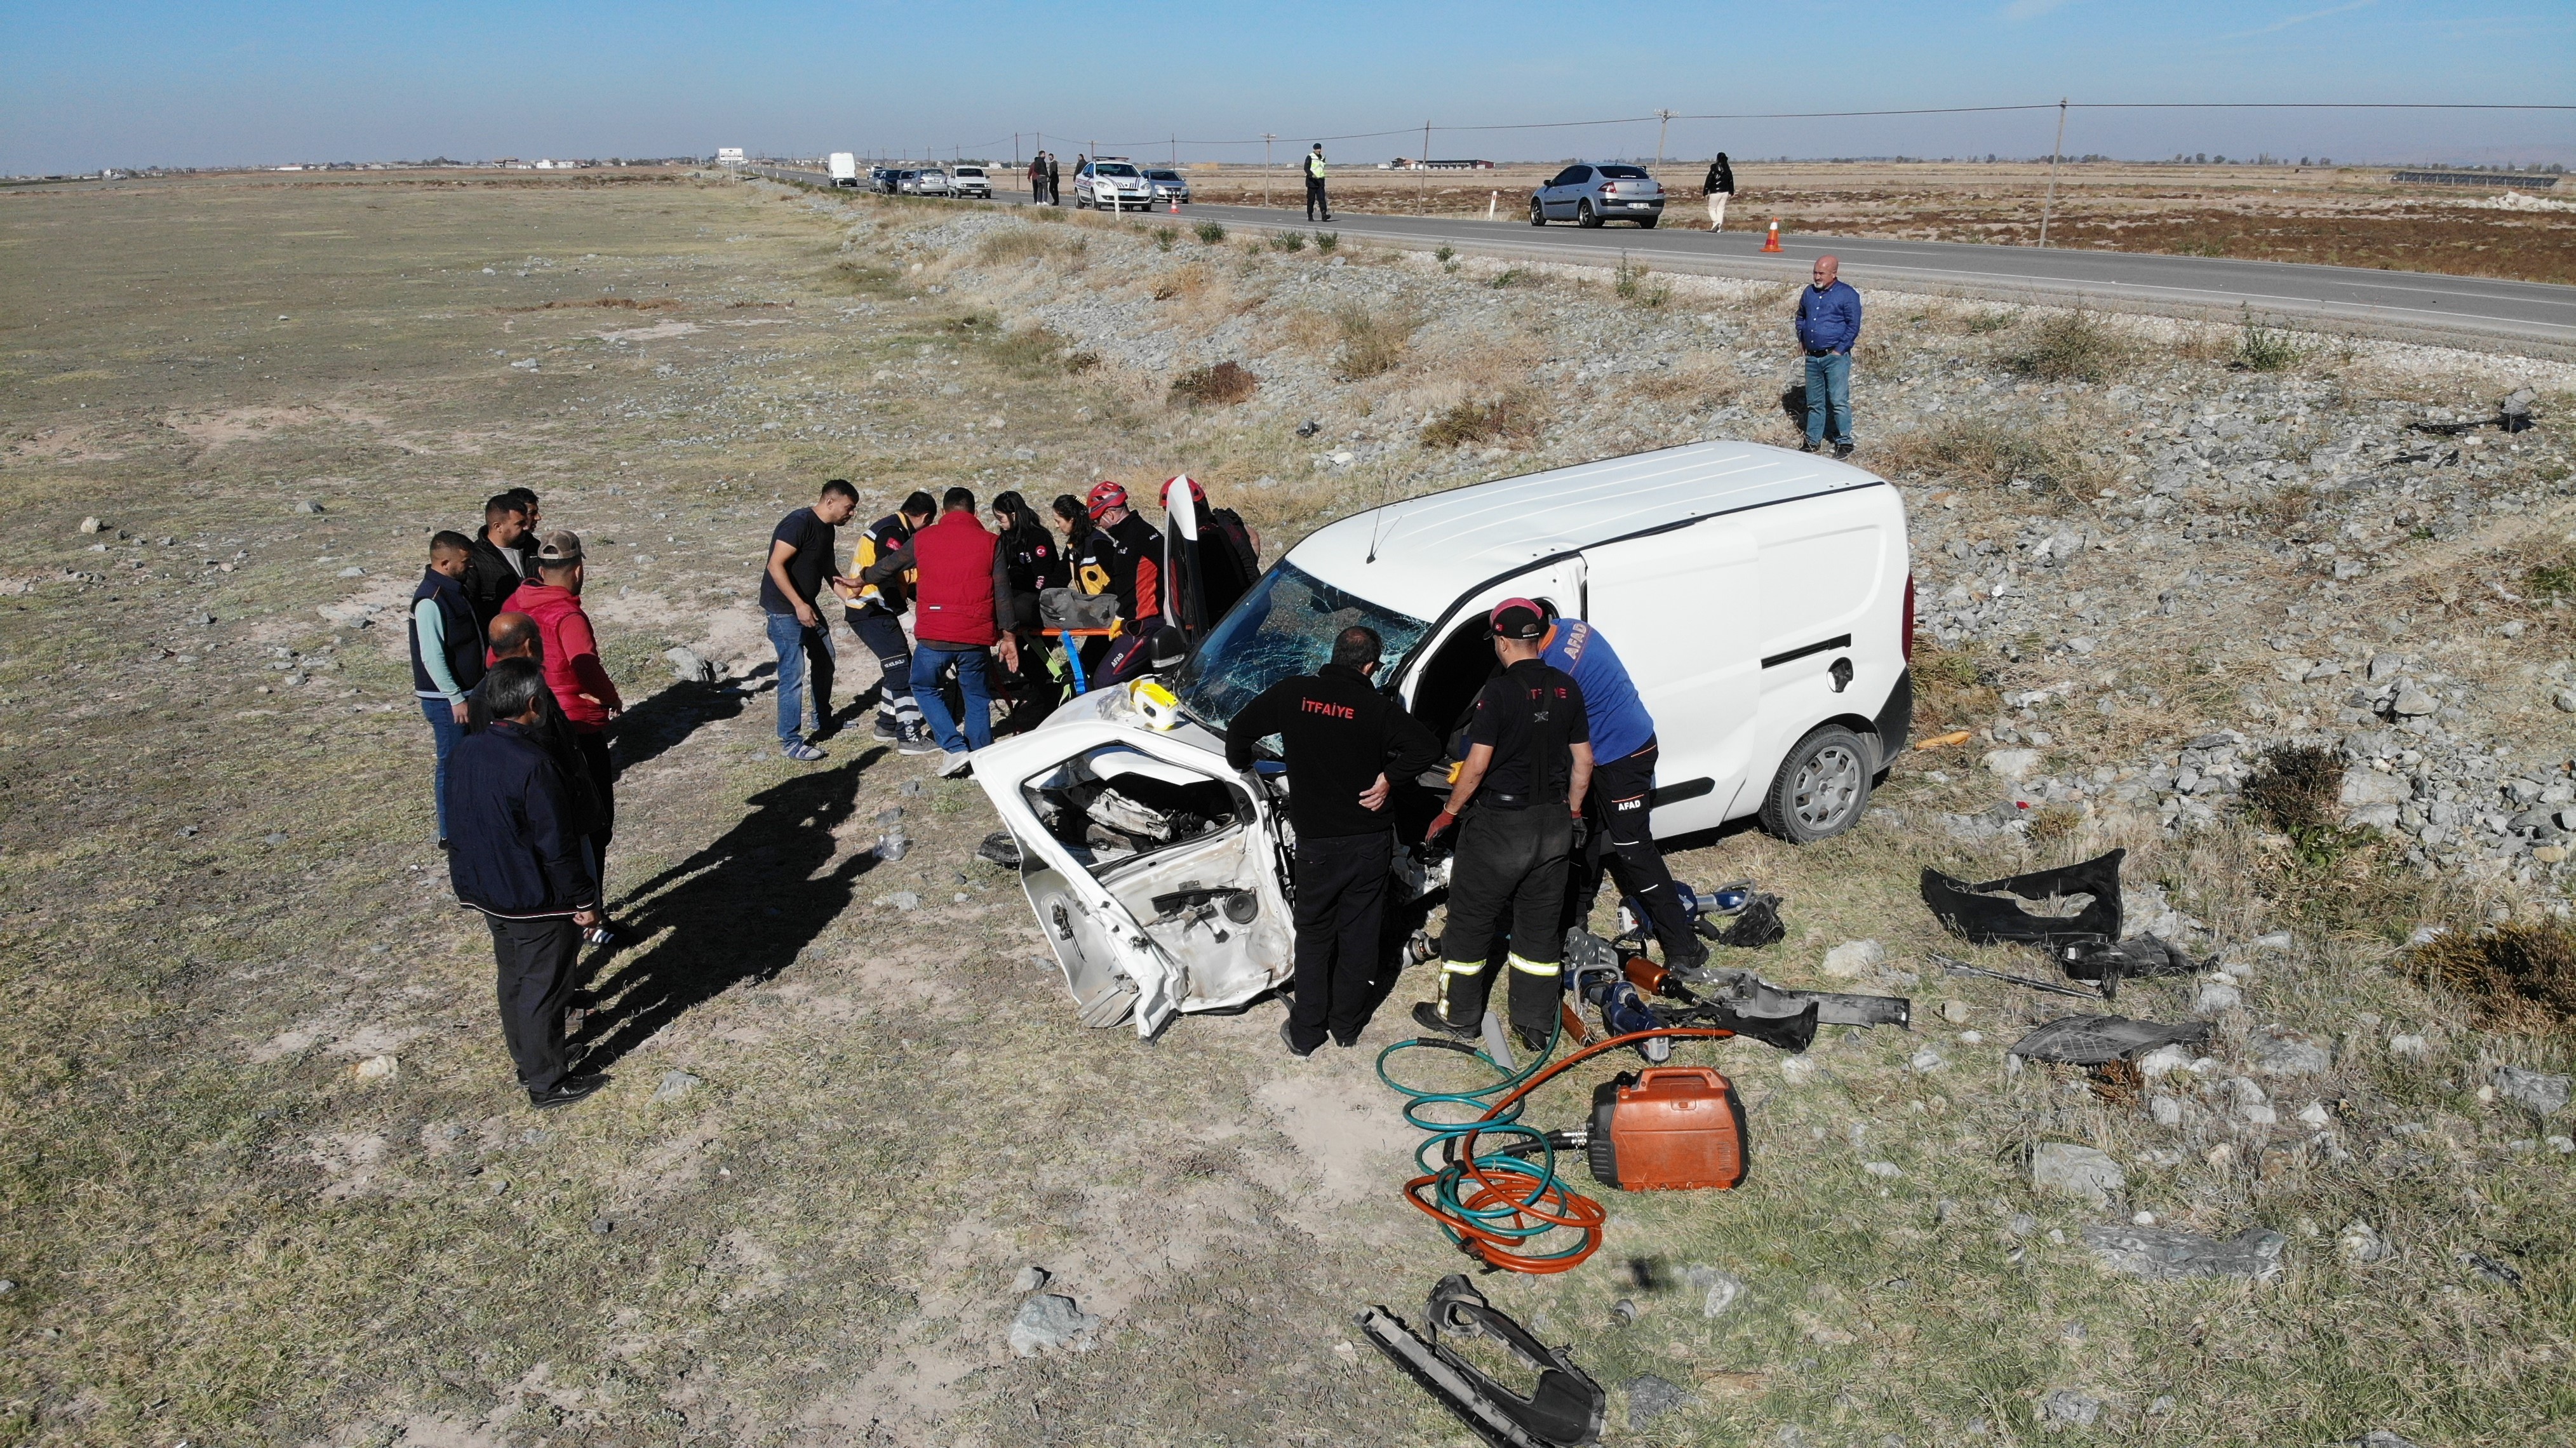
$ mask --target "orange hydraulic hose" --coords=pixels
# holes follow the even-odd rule
[[[1651,1039],[1730,1039],[1736,1033],[1717,1028],[1673,1027],[1634,1032],[1598,1041],[1537,1072],[1502,1096],[1458,1137],[1452,1162],[1441,1171],[1413,1178],[1402,1189],[1409,1202],[1437,1222],[1462,1249],[1493,1268],[1529,1274],[1566,1272],[1586,1259],[1599,1248],[1607,1212],[1596,1200],[1571,1190],[1546,1167],[1524,1166],[1508,1156],[1480,1162],[1474,1148],[1478,1132],[1514,1107],[1523,1097],[1579,1062],[1611,1050]],[[1554,1226],[1581,1232],[1581,1246],[1547,1254],[1529,1254],[1515,1249]],[[1471,1176],[1478,1188],[1470,1195],[1458,1195]],[[1511,1127],[1525,1134],[1537,1134],[1528,1127]]]

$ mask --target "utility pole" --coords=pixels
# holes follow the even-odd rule
[[[1421,178],[1417,188],[1417,214],[1427,214],[1427,181],[1430,168],[1430,142],[1431,122],[1426,120],[1422,153],[1418,161]]]
[[[1656,168],[1661,168],[1665,151],[1665,142],[1669,121],[1674,113],[1668,109],[1659,109],[1656,113],[1659,120],[1658,145],[1656,155]]]
[[[2038,243],[2041,249],[2046,248],[2059,162],[2062,152],[2068,100],[2062,96],[2055,143],[2053,147],[2049,179]]]
[[[1273,166],[1272,144],[1276,136],[1272,133],[1265,133],[1263,138],[1265,143],[1265,159],[1263,171],[1263,207],[1268,208],[1271,204],[1270,185]]]
[[[1177,170],[1177,142],[1175,133],[1170,137],[1171,153],[1171,163],[1174,169]]]

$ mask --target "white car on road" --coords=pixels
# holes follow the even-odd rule
[[[1344,626],[1373,626],[1386,645],[1381,688],[1440,737],[1450,736],[1495,667],[1485,616],[1504,597],[1526,596],[1593,623],[1621,656],[1656,723],[1661,759],[1650,821],[1659,838],[1706,830],[1749,816],[1795,844],[1851,829],[1911,729],[1913,597],[1903,503],[1893,486],[1859,468],[1772,446],[1714,440],[1411,498],[1329,524],[1297,544],[1206,634],[1173,680],[1097,690],[1065,703],[1038,728],[974,753],[974,776],[1019,844],[1023,886],[1086,1024],[1156,1034],[1179,1012],[1237,1008],[1289,978],[1293,967],[1294,844],[1284,804],[1294,779],[1229,769],[1222,734],[1234,714],[1269,685],[1322,664]],[[1400,843],[1419,842],[1442,797],[1420,781],[1405,781],[1387,807]],[[1439,881],[1416,855],[1399,853],[1394,899],[1408,902]]]
[[[950,175],[954,194],[961,197],[991,198],[993,193],[990,180],[985,167],[961,164],[951,168]]]
[[[1078,174],[1073,190],[1075,207],[1123,211],[1128,209],[1151,210],[1155,202],[1151,184],[1139,167],[1127,161],[1104,160],[1087,163]]]

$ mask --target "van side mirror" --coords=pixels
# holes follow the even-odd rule
[[[1854,676],[1854,669],[1850,660],[1846,657],[1836,659],[1829,670],[1834,692],[1839,693],[1846,691]]]

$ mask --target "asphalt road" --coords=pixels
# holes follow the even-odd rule
[[[1844,277],[1856,285],[2022,299],[2087,300],[2110,307],[2171,313],[2233,312],[2244,307],[2267,319],[2328,318],[2402,336],[2488,338],[2576,349],[2576,287],[2403,272],[2182,256],[1784,234],[1782,254],[1763,254],[1759,231],[1690,229],[1703,213],[1687,202],[1673,209],[1673,225],[1646,230],[1616,223],[1586,231],[1566,222],[1535,229],[1526,223],[1525,201],[1503,221],[1343,212],[1331,224],[1342,236],[1426,248],[1446,244],[1512,257],[1579,264],[1613,261],[1622,254],[1656,270],[1802,281],[1818,254],[1836,254]],[[1184,220],[1212,219],[1239,228],[1307,229],[1302,211],[1204,204],[1184,207]],[[826,183],[818,173],[777,171],[780,178]],[[998,202],[1025,206],[1024,191],[1004,191]]]

